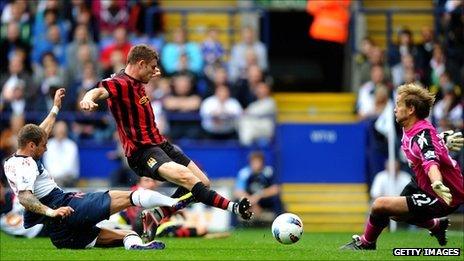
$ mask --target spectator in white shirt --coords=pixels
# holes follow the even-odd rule
[[[227,139],[236,138],[236,121],[242,112],[242,108],[239,102],[234,98],[230,98],[230,91],[228,87],[224,85],[218,85],[215,90],[215,94],[205,99],[202,103],[200,108],[201,124],[205,131],[206,131],[210,138],[217,139]]]
[[[229,70],[229,74],[231,81],[235,82],[241,75],[245,74],[246,70],[248,66],[247,61],[247,52],[251,47],[256,55],[257,62],[259,66],[262,71],[268,71],[268,64],[267,49],[265,45],[260,41],[256,40],[254,28],[250,27],[244,27],[242,30],[242,41],[234,45],[231,51],[230,65]]]
[[[257,98],[257,100],[249,104],[249,105],[244,111],[244,115],[239,119],[238,132],[241,144],[246,145],[250,145],[254,142],[262,140],[266,142],[269,142],[273,136],[275,127],[275,116],[277,109],[274,99],[270,96],[271,90],[269,85],[261,81],[256,87],[254,91]]]
[[[79,159],[78,148],[75,142],[68,138],[68,127],[64,121],[60,121],[55,124],[53,131],[53,137],[49,140],[47,145],[48,149],[43,158],[45,167],[47,168],[57,184],[61,187],[74,187],[79,176]]]
[[[375,96],[376,89],[380,86],[384,85],[384,72],[381,66],[376,65],[371,68],[371,80],[362,85],[358,93],[356,108],[357,106],[357,113],[360,120],[376,115],[375,104]]]
[[[395,160],[394,174],[392,176],[388,170],[390,169],[388,160],[386,160],[385,165],[385,170],[382,171],[376,174],[370,190],[370,194],[373,201],[374,200],[379,197],[384,196],[399,196],[404,188],[411,180],[411,175],[404,171],[400,170],[399,161]]]

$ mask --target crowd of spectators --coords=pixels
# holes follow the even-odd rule
[[[439,5],[436,10],[443,10],[440,19],[440,27],[434,30],[426,25],[422,28],[419,42],[413,43],[413,32],[406,27],[399,29],[396,43],[391,44],[385,51],[368,37],[363,38],[355,60],[354,88],[357,94],[356,112],[360,120],[364,120],[368,126],[367,163],[367,180],[370,185],[375,174],[383,169],[383,163],[388,155],[387,148],[387,138],[375,126],[377,121],[386,108],[391,109],[387,104],[395,101],[397,86],[408,83],[415,83],[427,88],[436,95],[435,104],[430,115],[430,119],[440,132],[447,130],[462,131],[464,127],[464,97],[462,93],[464,86],[464,26],[463,19],[464,1],[437,1]],[[397,148],[399,148],[401,135],[401,130],[397,127]],[[451,155],[463,163],[462,151],[459,155]]]
[[[149,13],[150,7],[159,7],[159,0],[109,0],[96,1],[84,0],[64,1],[60,0],[10,0],[1,2],[0,54],[2,61],[0,68],[1,160],[10,155],[16,150],[16,135],[25,122],[38,122],[52,108],[54,92],[60,88],[66,88],[66,96],[52,137],[49,142],[50,149],[45,155],[43,161],[61,187],[75,186],[79,178],[79,162],[78,147],[82,142],[101,143],[117,141],[114,122],[107,112],[106,104],[102,101],[97,113],[81,112],[78,104],[85,92],[95,87],[97,82],[123,69],[131,46],[142,43],[150,45],[158,51],[160,58],[159,64],[163,77],[151,80],[145,87],[154,111],[157,125],[162,133],[175,142],[179,139],[235,139],[244,145],[269,144],[272,140],[276,107],[271,95],[271,85],[267,74],[268,62],[266,46],[257,38],[256,28],[246,26],[242,28],[241,37],[227,50],[219,39],[220,34],[229,31],[211,24],[204,32],[204,40],[196,42],[189,40],[187,28],[164,29],[162,15]],[[119,169],[109,175],[111,186],[129,185],[133,175],[123,160]],[[120,160],[120,152],[116,150],[107,155],[109,159]],[[255,120],[261,128],[256,131],[252,129]],[[148,25],[145,18],[152,15],[152,24]]]
[[[267,75],[268,63],[266,46],[256,38],[256,29],[248,26],[242,28],[240,39],[227,51],[219,40],[219,36],[223,29],[210,25],[204,33],[204,40],[197,42],[188,39],[189,33],[186,28],[177,28],[171,31],[164,30],[161,15],[148,14],[148,9],[159,5],[158,1],[110,0],[100,1],[78,0],[67,1],[51,0],[30,1],[22,0],[2,1],[0,48],[2,62],[0,70],[0,111],[6,115],[22,115],[26,112],[46,112],[52,107],[53,92],[63,86],[67,93],[62,110],[84,116],[70,119],[63,118],[69,126],[69,137],[78,142],[84,140],[109,141],[113,139],[114,123],[104,115],[106,104],[100,106],[100,114],[85,114],[79,110],[78,103],[84,93],[101,80],[124,68],[128,52],[133,45],[144,43],[153,46],[159,53],[163,78],[153,80],[146,85],[156,116],[156,121],[164,135],[174,140],[186,138],[193,139],[236,139],[245,136],[242,140],[244,145],[271,141],[273,130],[269,133],[247,133],[243,135],[237,132],[250,132],[250,124],[242,124],[238,129],[238,122],[243,115],[261,122],[264,118],[273,123],[276,109],[273,102],[266,103],[269,108],[259,109],[254,103],[269,95],[271,86]],[[153,24],[148,29],[145,19],[146,15],[154,15]],[[267,94],[263,94],[261,84],[266,85]],[[246,111],[251,104],[254,109]]]

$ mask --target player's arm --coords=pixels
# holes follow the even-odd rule
[[[80,106],[82,110],[87,111],[93,111],[97,109],[98,107],[97,101],[106,99],[110,97],[110,93],[104,88],[98,87],[90,90],[86,93],[80,103]]]
[[[59,88],[55,93],[54,100],[54,104],[51,110],[47,116],[44,120],[39,126],[40,128],[44,129],[47,135],[47,139],[50,134],[52,130],[54,124],[56,120],[56,117],[62,105],[62,101],[65,95],[65,89],[63,88]]]
[[[430,130],[426,129],[416,135],[413,139],[414,143],[418,145],[414,148],[416,148],[417,152],[421,157],[423,162],[422,164],[424,168],[427,173],[431,183],[431,187],[437,195],[439,197],[444,200],[446,204],[450,205],[452,198],[449,188],[444,185],[442,181],[442,175],[439,169],[439,160],[436,151],[435,147],[438,142],[439,141],[435,140],[431,134]]]
[[[440,171],[437,165],[432,165],[429,170],[428,172],[428,176],[431,182],[431,184],[432,188],[437,195],[441,198],[442,198],[449,206],[452,200],[452,196],[448,187],[445,186],[442,181],[442,176]]]
[[[54,210],[43,204],[36,198],[30,190],[23,190],[18,192],[18,197],[20,204],[24,206],[26,210],[43,215],[50,217],[66,217],[71,215],[75,211],[71,207],[67,206],[58,208]]]

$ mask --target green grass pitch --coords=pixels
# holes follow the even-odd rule
[[[349,241],[352,234],[344,233],[305,233],[298,243],[291,245],[282,245],[273,239],[269,229],[239,229],[232,232],[231,237],[220,239],[167,239],[163,239],[167,246],[165,250],[157,251],[127,251],[122,248],[97,248],[86,250],[56,250],[47,237],[32,239],[16,238],[0,233],[0,260],[400,260],[404,259],[413,260],[438,260],[463,260],[462,254],[464,243],[464,232],[449,232],[449,242],[447,247],[461,247],[461,257],[396,257],[392,255],[392,249],[399,247],[439,247],[435,239],[429,236],[425,230],[410,232],[383,233],[378,242],[377,251],[350,252],[337,250],[339,246]]]

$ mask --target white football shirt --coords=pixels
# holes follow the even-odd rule
[[[30,190],[39,199],[49,194],[57,186],[52,177],[44,167],[42,163],[34,160],[32,157],[23,156],[15,154],[5,161],[4,166],[5,173],[11,188],[17,196],[19,191]]]

